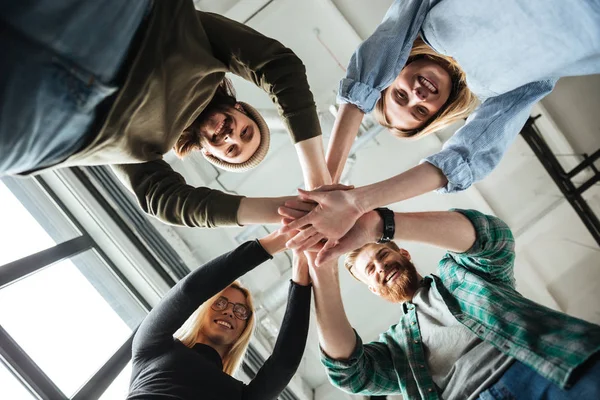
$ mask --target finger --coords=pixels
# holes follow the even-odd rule
[[[280,232],[283,233],[289,232],[293,230],[300,230],[306,225],[313,225],[311,224],[312,220],[311,215],[310,213],[303,217],[296,219],[285,225],[280,229]]]
[[[324,185],[319,187],[314,190],[314,191],[325,192],[323,191],[343,190],[349,190],[354,189],[354,185],[345,185],[340,183],[336,183],[338,184]]]
[[[305,251],[311,248],[317,244],[320,243],[323,238],[324,238],[322,234],[316,233],[316,234],[305,240],[298,248],[299,251]]]
[[[286,242],[286,247],[291,248],[298,249],[299,246],[304,243],[304,241],[316,234],[318,233],[314,227],[310,226],[297,234],[291,239]]]
[[[284,217],[287,217],[293,219],[297,219],[302,217],[306,215],[308,211],[302,211],[284,206],[278,208],[278,214]]]
[[[330,241],[327,242],[319,252],[316,259],[316,265],[319,267],[329,262],[343,254],[352,249],[346,249],[346,247],[349,247],[349,243],[342,240],[337,243]]]
[[[298,189],[299,194],[299,198],[303,201],[312,201],[318,203],[319,203],[323,200],[325,195],[327,192],[310,191],[306,191],[302,189]]]
[[[292,199],[294,200],[289,200],[284,203],[285,206],[291,208],[298,210],[306,211],[310,211],[314,208],[317,203],[313,202],[309,202],[296,199]]]

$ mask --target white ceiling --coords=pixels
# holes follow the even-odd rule
[[[510,225],[517,237],[517,256],[516,273],[519,288],[524,295],[546,305],[600,324],[600,250],[574,212],[523,140],[519,136],[498,168],[484,181],[464,192],[453,195],[429,194],[391,206],[398,211],[446,210],[453,207],[474,208],[498,215]],[[327,108],[334,102],[334,94],[343,72],[338,62],[345,66],[359,41],[375,28],[392,0],[361,1],[357,0],[242,0],[195,0],[198,8],[219,13],[243,21],[260,10],[247,24],[292,48],[306,64],[309,81],[317,102],[326,142],[333,119]],[[600,75],[561,81],[553,94],[537,110],[543,113],[542,130],[563,163],[575,165],[579,159],[574,150],[592,152],[600,147]],[[261,166],[246,174],[220,173],[195,155],[182,162],[170,154],[166,158],[193,184],[222,188],[248,196],[277,196],[293,194],[302,183],[302,176],[289,136],[277,130],[273,135],[270,153]],[[453,130],[417,141],[401,141],[384,132],[378,133],[357,151],[350,178],[353,184],[362,185],[388,178],[417,164],[420,159],[439,150],[444,141]],[[253,238],[267,231],[264,227],[207,230],[203,229],[169,228],[157,224],[192,267],[233,248],[244,237]],[[399,308],[374,296],[342,270],[341,283],[348,318],[365,341],[372,340],[398,320]],[[316,389],[316,399],[343,399],[345,395],[330,388],[318,359],[318,343],[313,318],[308,346],[295,385],[310,394],[311,389]],[[265,296],[288,279],[290,257],[284,254],[244,276],[244,282],[258,297]],[[405,244],[421,273],[434,272],[442,250],[414,244]],[[269,97],[250,84],[236,80],[235,85],[240,99],[266,110],[273,110]],[[596,185],[587,196],[600,216],[600,191]],[[284,306],[267,314],[277,326],[281,322]],[[269,340],[263,340],[268,353]],[[322,43],[335,55],[335,60]],[[593,112],[583,112],[591,106]]]

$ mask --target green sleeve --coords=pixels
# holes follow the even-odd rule
[[[220,191],[205,187],[196,188],[186,184],[185,179],[171,168],[169,164],[162,160],[157,160],[144,163],[113,165],[113,170],[120,179],[134,194],[141,208],[147,213],[169,224],[193,227],[205,227],[210,228],[224,226],[237,226],[237,213],[242,196],[231,195]]]
[[[515,246],[513,234],[507,224],[495,216],[487,215],[475,210],[457,210],[452,210],[460,213],[467,217],[473,225],[476,231],[476,239],[472,247],[464,253],[458,253],[448,252],[442,261],[441,265],[446,261],[451,261],[469,270],[483,275],[488,280],[497,283],[504,283],[514,288],[515,284],[514,272]]]
[[[331,359],[321,348],[321,362],[325,366],[330,382],[335,386],[349,393],[355,394],[372,395],[399,394],[400,390],[395,367],[389,349],[385,343],[377,341],[365,344],[355,330],[356,340],[356,346],[351,356],[346,360]]]
[[[211,45],[214,56],[226,65],[231,72],[244,78],[260,87],[268,93],[275,104],[295,143],[321,135],[321,130],[316,110],[316,106],[307,79],[305,66],[293,51],[271,38],[267,37],[247,26],[219,15],[205,12],[197,13]]]

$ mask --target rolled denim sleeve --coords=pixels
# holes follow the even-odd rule
[[[465,190],[473,184],[485,178],[497,165],[529,117],[533,105],[553,90],[556,80],[552,80],[533,82],[501,95],[486,99],[467,120],[466,124],[457,131],[450,140],[445,143],[441,151],[421,161],[428,162],[441,170],[448,180],[448,184],[437,191],[444,193],[450,193]]]
[[[426,15],[431,6],[431,0],[395,0],[385,15],[383,20],[372,35],[363,42],[355,51],[351,58],[347,71],[346,76],[340,83],[338,94],[338,102],[354,104],[367,114],[373,110],[382,90],[389,86],[404,66],[409,55],[414,41],[418,35]]]

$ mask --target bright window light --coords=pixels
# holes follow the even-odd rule
[[[71,396],[99,369],[130,336],[134,328],[144,317],[146,312],[133,298],[121,283],[111,273],[94,251],[89,251],[54,265],[0,290],[0,323],[4,328],[67,396]],[[0,388],[0,398],[5,398]]]
[[[1,361],[0,364],[0,397],[4,399],[19,400],[29,400],[36,399],[21,383],[8,369]]]
[[[57,244],[5,185],[4,183],[0,182],[0,219],[4,228],[0,228],[0,243],[2,243],[2,250],[0,253],[0,265],[2,265],[51,247]]]
[[[131,377],[132,369],[132,365],[130,361],[117,377],[102,395],[98,400],[104,400],[125,399],[129,392],[129,385]]]

